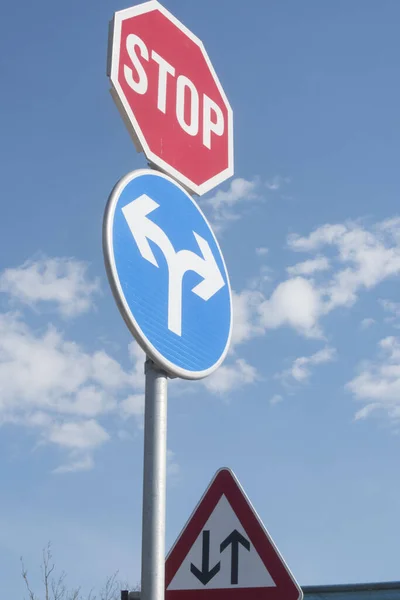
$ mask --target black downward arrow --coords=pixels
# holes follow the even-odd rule
[[[230,544],[232,546],[231,553],[231,585],[238,585],[239,557],[239,543],[250,552],[250,542],[245,538],[235,529],[220,545],[220,550],[221,554]]]
[[[201,572],[197,567],[191,563],[190,568],[192,573],[204,586],[208,584],[215,576],[220,570],[220,561],[210,570],[210,530],[204,530],[202,537],[202,567]]]

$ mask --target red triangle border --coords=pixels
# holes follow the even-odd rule
[[[182,532],[167,557],[166,564],[166,600],[203,600],[206,595],[208,600],[302,600],[303,594],[269,535],[262,524],[235,476],[230,469],[225,468],[218,471]],[[222,495],[225,495],[237,517],[241,523],[249,538],[275,583],[277,587],[251,588],[204,589],[196,590],[167,590],[168,587],[216,506]]]

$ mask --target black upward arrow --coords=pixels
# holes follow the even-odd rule
[[[204,586],[208,584],[215,576],[220,570],[220,561],[210,570],[210,530],[204,530],[202,537],[202,567],[201,572],[197,567],[191,563],[190,568],[191,572]]]
[[[231,555],[231,585],[238,585],[239,555],[239,543],[250,552],[250,542],[245,538],[235,529],[220,545],[220,550],[221,554],[230,544],[232,546]]]

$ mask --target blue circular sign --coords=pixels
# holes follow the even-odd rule
[[[230,284],[224,260],[216,238],[200,208],[185,190],[168,176],[151,170],[139,170],[130,173],[121,179],[112,191],[105,212],[103,231],[103,248],[107,273],[116,302],[129,329],[148,356],[170,374],[187,379],[199,379],[212,373],[223,361],[228,350],[232,326],[232,305]]]

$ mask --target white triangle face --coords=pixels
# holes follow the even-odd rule
[[[226,497],[222,495],[214,510],[202,530],[168,587],[168,590],[182,590],[275,587],[275,583],[249,539],[239,520],[230,505]],[[229,536],[236,531],[232,537],[228,540]]]

